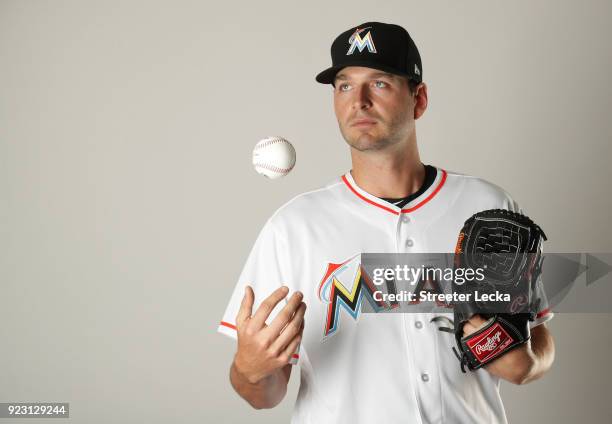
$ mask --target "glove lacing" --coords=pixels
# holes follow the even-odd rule
[[[444,316],[438,316],[432,318],[429,322],[439,322],[437,321],[443,322],[449,326],[447,327],[440,326],[437,330],[450,333],[455,334],[454,321]],[[466,373],[466,368],[468,364],[468,359],[467,355],[462,351],[461,355],[454,345],[452,349],[455,355],[460,363],[462,373]]]

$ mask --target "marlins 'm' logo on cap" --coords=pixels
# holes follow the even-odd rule
[[[361,53],[366,46],[370,53],[377,53],[372,37],[370,30],[362,39],[361,33],[367,29],[372,27],[366,27],[364,28],[357,28],[348,40],[350,47],[346,55],[352,55],[356,48],[360,51]]]
[[[407,77],[417,83],[421,83],[423,73],[420,55],[413,40],[405,29],[399,25],[376,22],[366,22],[350,28],[344,31],[334,39],[331,48],[332,65],[315,76],[317,81],[324,84],[334,84],[337,73],[342,69],[349,66],[357,66],[366,67]]]

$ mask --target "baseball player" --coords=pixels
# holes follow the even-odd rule
[[[283,399],[293,366],[299,366],[300,384],[291,423],[505,423],[506,418],[499,390],[500,378],[520,385],[541,377],[551,367],[555,346],[545,323],[553,317],[544,300],[535,319],[531,324],[531,340],[480,368],[463,374],[453,350],[455,336],[440,330],[428,313],[362,314],[364,288],[359,265],[361,253],[454,252],[459,231],[470,216],[486,209],[521,210],[507,192],[485,180],[422,164],[417,146],[415,122],[426,111],[428,99],[420,55],[408,32],[400,26],[369,21],[340,34],[331,46],[332,66],[315,76],[318,82],[333,85],[334,109],[342,135],[350,147],[353,168],[323,187],[297,196],[278,209],[264,224],[247,259],[217,331],[237,339],[237,350],[229,373],[232,386],[255,408],[272,408]],[[484,324],[484,318],[475,314],[462,329],[468,335]]]

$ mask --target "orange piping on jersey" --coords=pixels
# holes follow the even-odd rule
[[[220,325],[225,326],[231,329],[236,330],[237,330],[237,327],[234,325],[230,323],[223,321],[222,322],[221,320]],[[296,353],[292,354],[292,358],[299,359],[299,354],[294,354]]]
[[[392,213],[399,216],[399,212],[393,210],[389,208],[372,201],[372,200],[366,198],[359,193],[353,188],[344,175],[343,174],[342,179],[347,186],[348,186],[350,190],[360,198],[365,201],[373,205]]]
[[[444,184],[446,180],[447,176],[447,172],[444,170],[442,170],[442,175],[440,183],[432,193],[420,203],[410,208],[406,209],[402,209],[401,213],[406,213],[411,212],[419,208],[432,199],[440,190]]]
[[[440,190],[444,184],[446,180],[447,176],[447,172],[445,170],[441,170],[442,174],[441,180],[435,190],[431,192],[429,196],[422,201],[416,205],[410,208],[401,210],[401,213],[406,213],[411,212],[419,208],[425,204],[433,198]],[[343,174],[342,180],[353,193],[366,202],[385,210],[394,214],[398,216],[400,212],[394,210],[373,201],[365,197],[359,193],[353,188],[344,175]]]

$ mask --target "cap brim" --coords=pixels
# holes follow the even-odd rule
[[[356,61],[349,64],[336,65],[326,69],[318,74],[315,78],[317,82],[324,84],[333,84],[336,74],[343,68],[351,66],[355,66],[366,67],[379,70],[386,72],[403,76],[413,77],[410,75],[393,67],[382,64],[374,63],[366,61]]]

